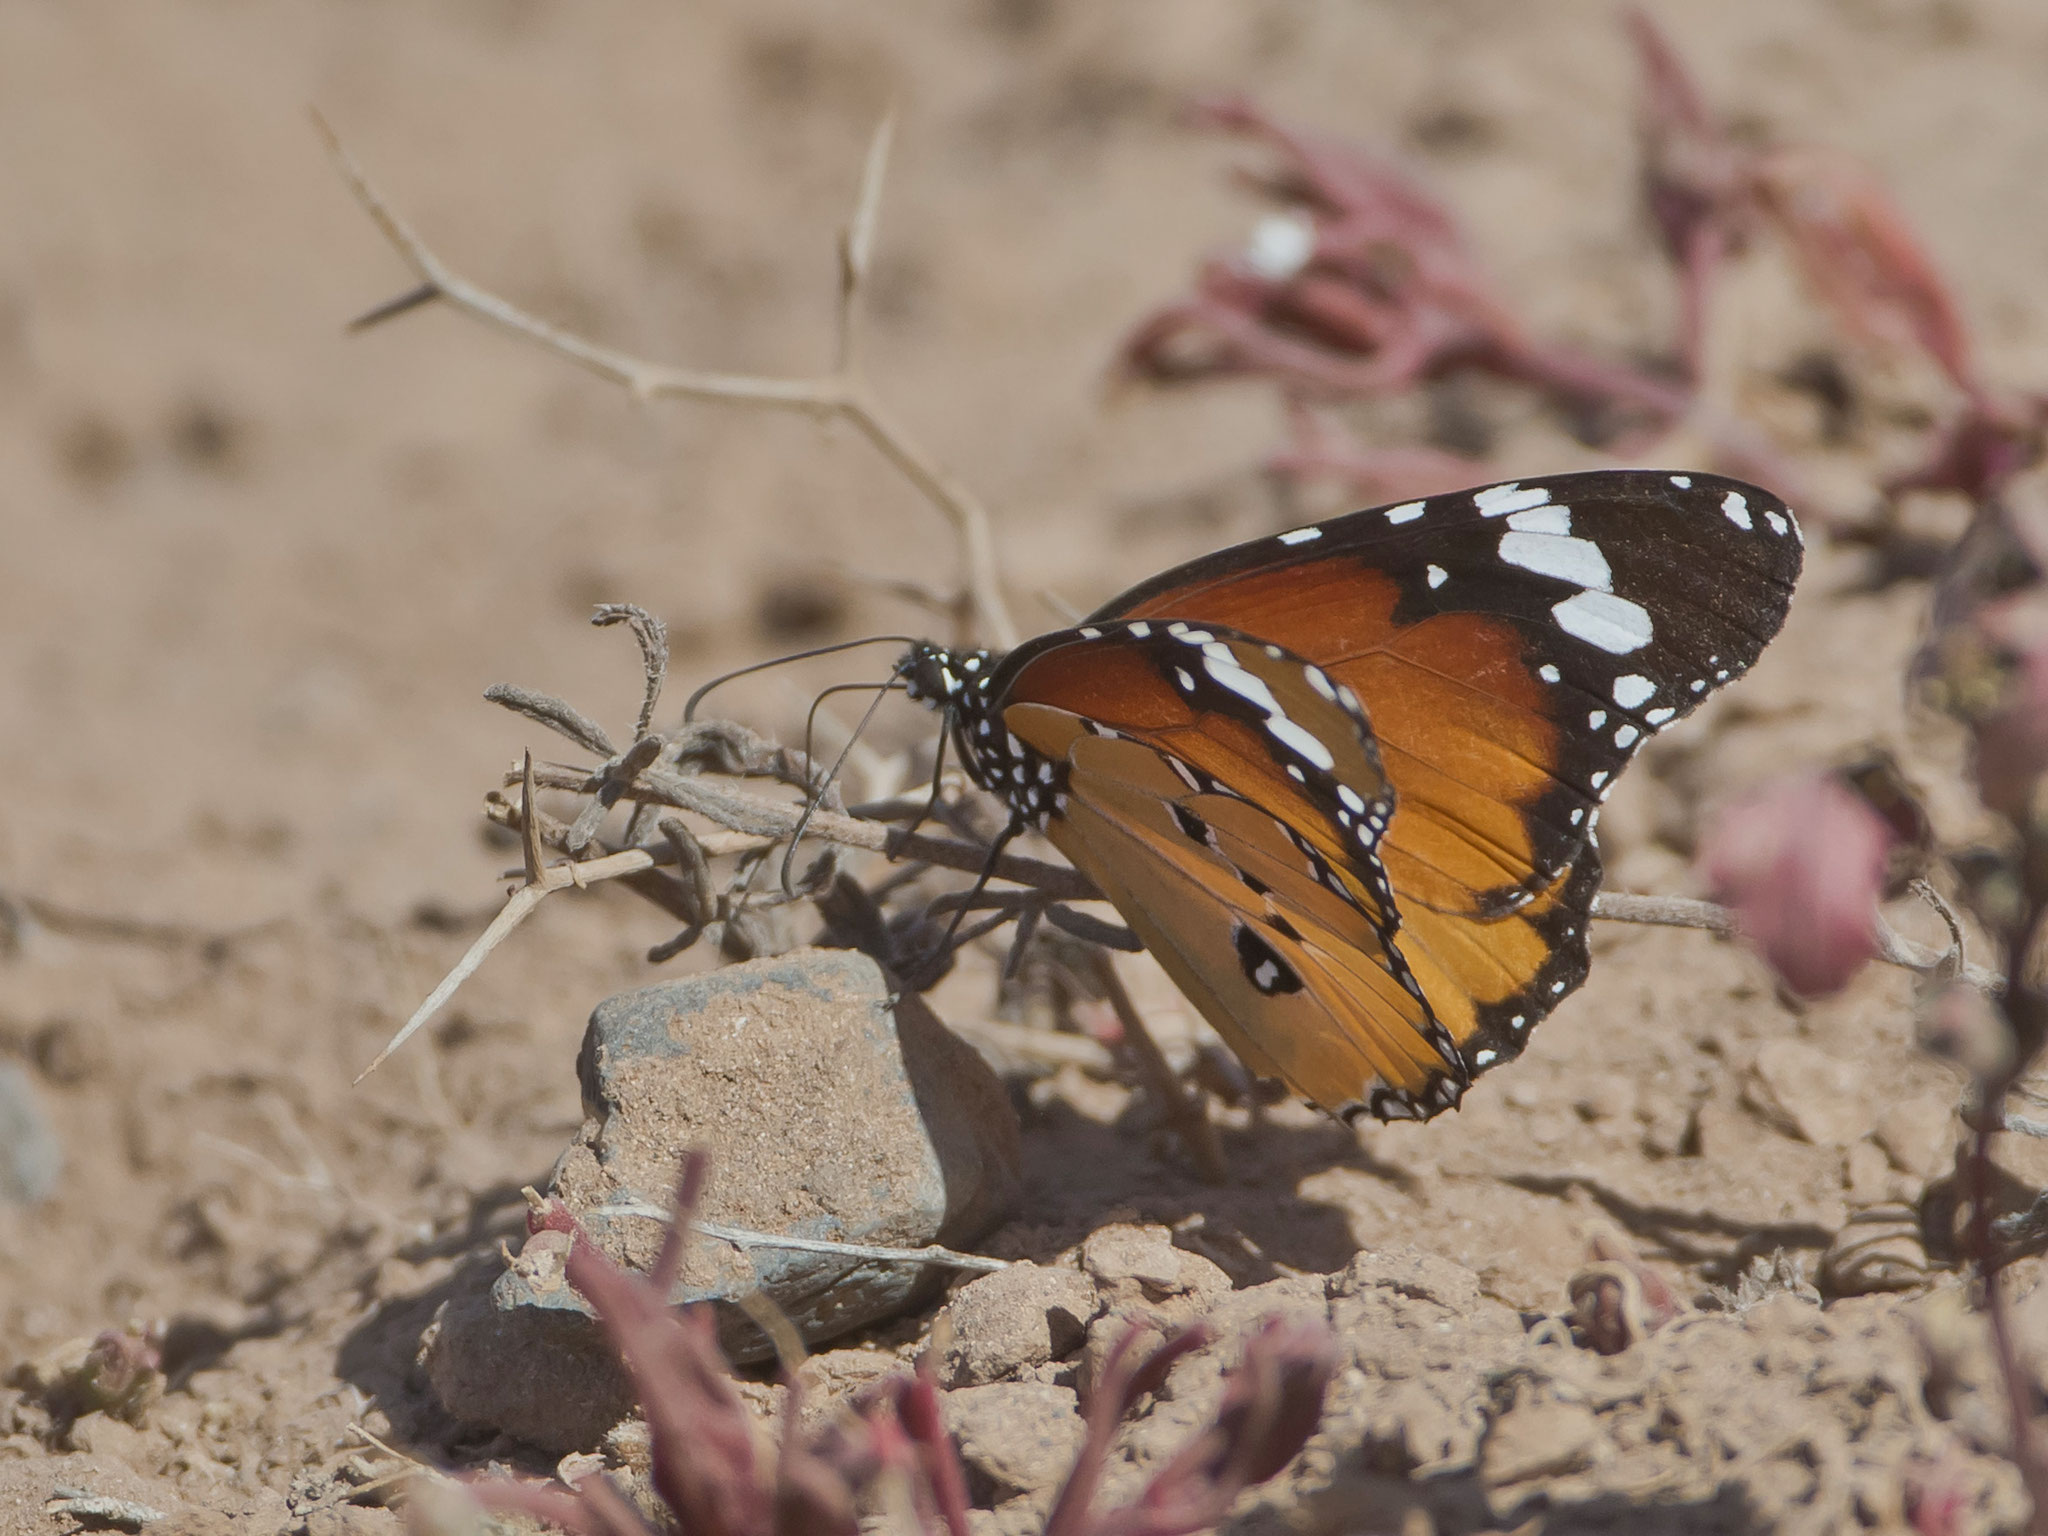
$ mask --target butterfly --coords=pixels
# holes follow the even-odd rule
[[[1006,653],[915,644],[898,666],[910,694],[940,711],[968,776],[1007,804],[1010,835],[1035,829],[1088,877],[1249,1069],[1346,1118],[1424,1119],[1456,1106],[1475,1076],[1520,1054],[1534,1026],[1588,975],[1587,919],[1601,876],[1596,822],[1617,776],[1643,744],[1752,665],[1785,618],[1804,552],[1794,515],[1766,490],[1709,474],[1614,469],[1511,482],[1360,511],[1223,550],[1164,572],[1110,601],[1080,624],[1039,636]]]

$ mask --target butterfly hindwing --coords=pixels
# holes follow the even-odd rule
[[[1009,707],[1006,718],[1027,742],[1065,743],[1062,780],[1065,804],[1047,826],[1050,839],[1116,906],[1179,987],[1255,1072],[1280,1078],[1335,1113],[1364,1108],[1386,1115],[1424,1115],[1453,1105],[1469,1077],[1462,1056],[1430,1013],[1380,909],[1356,898],[1326,860],[1284,821],[1202,777],[1191,787],[1188,766],[1134,735],[1092,733],[1078,717],[1028,702]]]

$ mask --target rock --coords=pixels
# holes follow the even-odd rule
[[[450,1295],[423,1336],[418,1360],[441,1404],[459,1420],[486,1425],[556,1454],[589,1448],[634,1409],[635,1396],[630,1382],[587,1315],[575,1309],[528,1305],[503,1308],[496,1300],[494,1266],[473,1263],[457,1275]]]
[[[961,1459],[969,1473],[971,1494],[976,1505],[997,1504],[1023,1495],[1048,1493],[1062,1484],[1071,1468],[1085,1431],[1074,1392],[1060,1387],[1035,1383],[1006,1383],[965,1388],[947,1393],[942,1399],[943,1422],[958,1442]]]
[[[1233,1287],[1228,1274],[1213,1262],[1173,1246],[1171,1230],[1163,1226],[1117,1223],[1098,1229],[1085,1240],[1080,1251],[1081,1268],[1101,1287],[1109,1303],[1155,1303],[1186,1297],[1200,1303],[1228,1293]]]
[[[1365,1297],[1377,1292],[1414,1300],[1431,1302],[1456,1314],[1470,1311],[1481,1301],[1482,1293],[1479,1275],[1455,1262],[1405,1246],[1357,1253],[1341,1276],[1333,1277],[1327,1292],[1333,1298]]]
[[[1953,1095],[1921,1094],[1888,1103],[1876,1117],[1875,1138],[1897,1169],[1923,1180],[1937,1179],[1953,1169],[1959,1123]]]
[[[801,951],[611,997],[594,1011],[578,1060],[586,1122],[556,1165],[550,1188],[613,1260],[644,1273],[659,1250],[683,1152],[701,1146],[713,1156],[700,1220],[777,1235],[897,1247],[970,1245],[1005,1217],[1020,1188],[1018,1130],[1004,1089],[974,1051],[949,1033],[914,994],[888,1008],[888,986],[874,962],[852,951]],[[568,1245],[560,1232],[535,1233],[482,1300],[462,1294],[444,1306],[421,1357],[445,1407],[460,1420],[494,1426],[556,1453],[588,1448],[631,1406],[632,1394],[586,1304],[562,1275]],[[736,1300],[755,1291],[777,1306],[810,1345],[914,1307],[944,1276],[930,1267],[792,1249],[736,1245],[699,1232],[689,1248],[673,1299],[714,1305],[725,1351],[738,1362],[765,1359],[772,1350]]]
[[[383,1508],[367,1507],[344,1503],[312,1510],[307,1513],[303,1525],[305,1536],[403,1536],[407,1524],[394,1510]]]
[[[952,1338],[943,1351],[938,1367],[941,1384],[950,1387],[976,1386],[998,1381],[1026,1368],[1066,1357],[1082,1346],[1088,1324],[1101,1308],[1094,1283],[1074,1270],[1019,1263],[977,1279],[953,1294],[943,1315],[951,1324]]]
[[[1861,1072],[1854,1064],[1836,1059],[1799,1040],[1772,1040],[1761,1047],[1744,1084],[1743,1101],[1765,1121],[1791,1135],[1819,1146],[1847,1147],[1871,1132],[1876,1109]]]
[[[152,1438],[134,1425],[101,1410],[82,1414],[73,1422],[65,1436],[65,1444],[73,1451],[112,1459],[139,1471],[150,1470],[147,1449]]]
[[[1590,1467],[1603,1441],[1599,1423],[1592,1411],[1581,1403],[1550,1400],[1534,1403],[1519,1399],[1513,1408],[1492,1422],[1480,1446],[1480,1479],[1490,1489],[1500,1489],[1536,1478],[1553,1477]]]
[[[37,1204],[54,1192],[63,1168],[63,1153],[29,1075],[14,1063],[0,1062],[0,1201],[24,1205]]]

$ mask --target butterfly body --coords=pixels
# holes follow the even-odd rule
[[[1783,505],[1756,487],[1705,475],[1603,471],[1495,486],[1360,512],[1224,550],[1161,574],[1074,625],[1001,654],[919,645],[899,665],[913,695],[943,711],[967,773],[1009,806],[1013,828],[1041,831],[1104,892],[1195,1005],[1250,1065],[1337,1113],[1420,1119],[1454,1106],[1475,1075],[1521,1052],[1532,1026],[1587,975],[1586,923],[1600,876],[1597,811],[1637,746],[1750,665],[1781,623],[1801,564],[1798,528]]]

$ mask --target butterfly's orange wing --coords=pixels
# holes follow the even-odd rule
[[[1392,899],[1375,853],[1391,803],[1369,730],[1350,696],[1299,657],[1227,632],[1182,630],[1048,648],[1010,681],[1003,722],[1029,749],[1059,766],[1060,799],[1045,828],[1053,843],[1111,899],[1179,987],[1256,1072],[1276,1076],[1333,1112],[1365,1107],[1386,1115],[1412,1103],[1425,1113],[1454,1103],[1469,1077],[1454,1040],[1437,1022],[1401,951]],[[1274,716],[1284,719],[1289,740],[1269,734]]]

